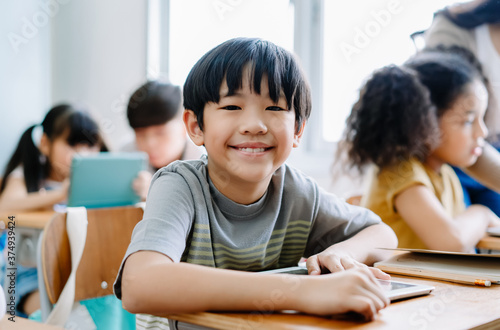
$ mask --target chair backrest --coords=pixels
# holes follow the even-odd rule
[[[87,229],[87,236],[82,257],[76,272],[75,297],[76,301],[112,294],[112,286],[116,277],[123,257],[130,242],[132,231],[136,224],[142,219],[143,211],[141,207],[132,206],[97,209],[87,209],[88,224]],[[47,294],[51,303],[56,303],[71,272],[71,260],[69,240],[66,231],[66,213],[56,213],[44,230],[41,245],[41,269]]]

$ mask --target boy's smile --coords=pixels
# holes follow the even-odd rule
[[[243,204],[249,204],[258,200],[266,192],[273,173],[286,161],[293,147],[297,147],[303,130],[303,125],[297,133],[294,109],[288,109],[285,97],[281,96],[277,103],[273,102],[269,96],[267,77],[262,79],[260,94],[251,89],[249,84],[250,78],[249,71],[245,70],[242,81],[242,88],[229,95],[227,85],[224,80],[220,90],[220,99],[218,103],[206,103],[204,110],[203,131],[195,127],[190,127],[189,119],[184,118],[193,141],[199,145],[205,145],[208,156],[208,170],[210,178],[219,191],[234,201]],[[193,128],[197,131],[192,135]]]
[[[262,154],[272,149],[272,147],[265,143],[255,142],[245,142],[236,145],[230,146],[230,147],[235,149],[244,154],[248,154],[250,156],[254,157],[258,155],[258,154]]]

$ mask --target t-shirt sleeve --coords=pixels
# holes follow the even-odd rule
[[[128,257],[132,254],[139,251],[155,251],[163,254],[169,257],[175,262],[179,262],[181,258],[186,245],[186,239],[191,229],[192,221],[194,216],[193,199],[191,192],[186,182],[182,176],[174,172],[160,171],[153,177],[147,199],[146,206],[143,218],[136,226],[133,231],[131,241],[120,267],[119,273],[114,285],[115,295],[121,299],[121,279],[123,267]]]
[[[381,222],[380,218],[371,211],[365,208],[349,204],[339,198],[333,194],[327,192],[320,187],[317,187],[317,210],[308,241],[304,257],[308,257],[324,250],[332,245],[345,240],[353,236],[362,230],[367,227]]]
[[[442,15],[436,15],[431,26],[424,32],[424,38],[426,46],[431,47],[435,47],[439,45],[444,45],[448,46],[453,45],[462,46],[471,50],[475,49],[474,39],[470,30],[459,27]]]
[[[378,184],[383,187],[382,191],[385,191],[385,201],[390,209],[395,210],[394,201],[397,195],[409,188],[416,185],[423,185],[429,187],[433,186],[429,178],[421,164],[415,161],[410,161],[401,163],[395,168],[381,172],[378,178]]]

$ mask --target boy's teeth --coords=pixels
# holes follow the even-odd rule
[[[260,152],[264,152],[265,150],[265,148],[238,148],[238,150],[245,152],[253,152],[255,153]]]

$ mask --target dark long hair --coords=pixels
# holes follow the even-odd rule
[[[71,147],[80,144],[86,144],[90,146],[101,145],[101,152],[107,149],[101,138],[97,125],[89,115],[82,111],[76,109],[69,105],[64,104],[53,107],[48,113],[41,124],[43,131],[51,142],[67,133],[66,140]],[[13,154],[8,162],[3,175],[3,179],[0,188],[0,194],[4,191],[8,177],[18,166],[22,166],[27,190],[29,192],[39,191],[42,183],[50,174],[50,161],[45,161],[43,156],[38,148],[33,141],[32,135],[34,130],[37,125],[33,125],[23,133]]]
[[[491,24],[500,23],[500,0],[486,0],[466,11],[455,13],[450,12],[449,7],[437,12],[436,15],[443,15],[453,22],[457,26],[467,29],[472,29],[478,26],[485,24]]]

